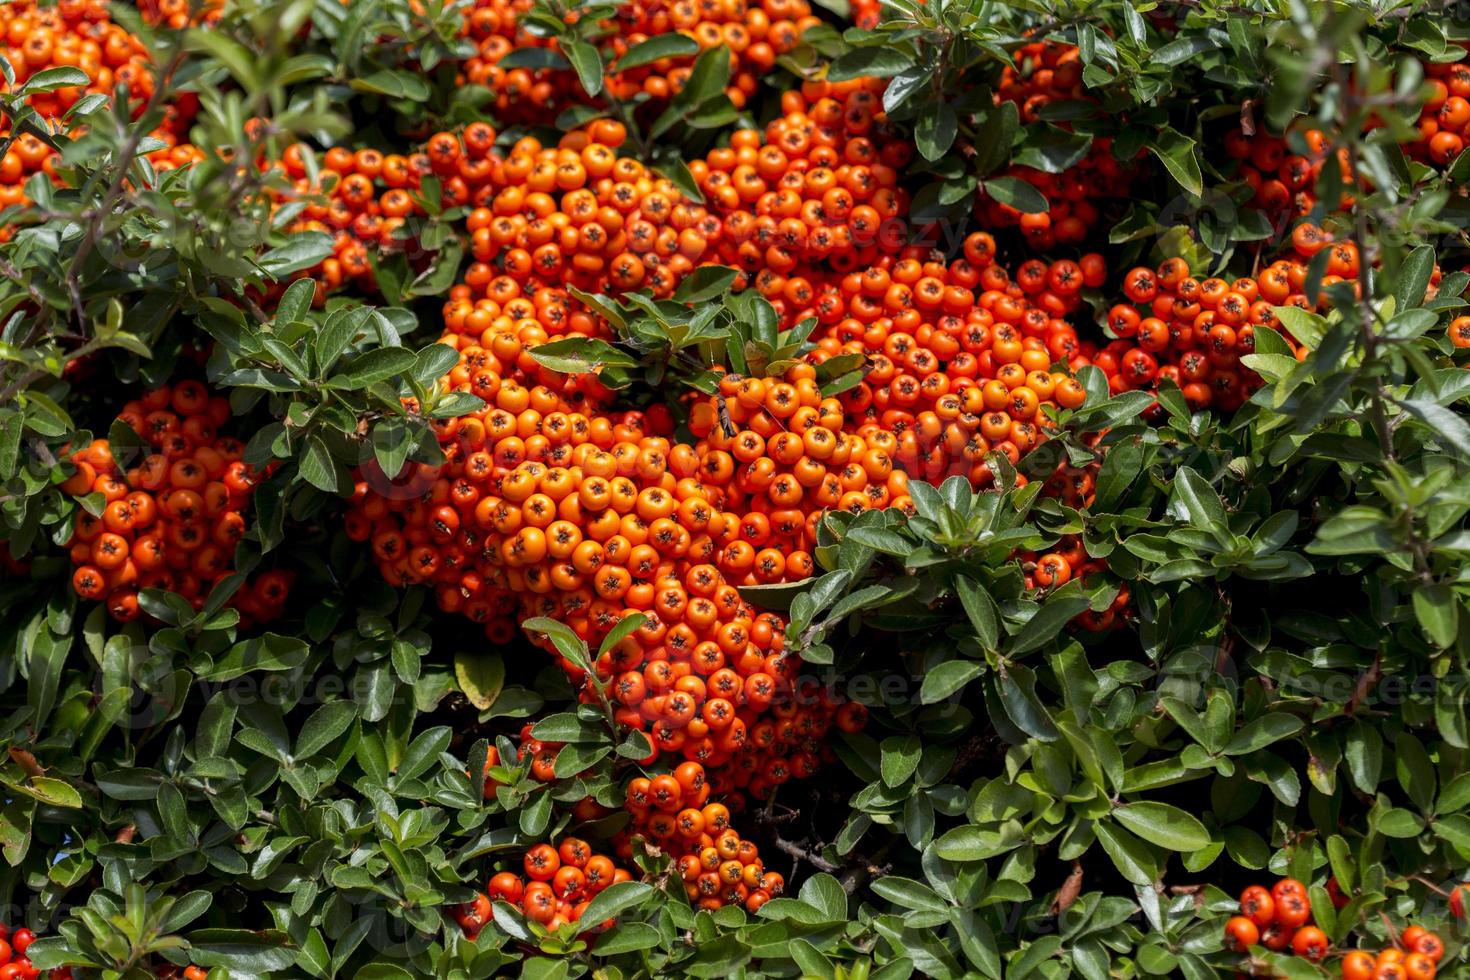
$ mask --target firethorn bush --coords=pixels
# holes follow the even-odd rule
[[[1446,3],[860,0],[11,0],[0,17],[0,980],[501,977],[1121,978],[1243,976],[1393,980],[1470,977],[1470,151],[1470,19]]]

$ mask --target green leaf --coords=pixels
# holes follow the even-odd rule
[[[868,47],[857,47],[844,52],[829,65],[826,76],[827,80],[835,82],[852,80],[861,77],[890,77],[906,70],[913,64],[912,56],[893,47],[879,45]]]
[[[422,348],[415,356],[415,362],[411,370],[412,377],[421,384],[428,385],[447,375],[459,362],[459,354],[454,348],[442,343],[435,343]]]
[[[920,115],[915,125],[914,135],[915,145],[925,160],[936,161],[945,155],[953,144],[958,131],[958,117],[954,109],[947,102],[932,102]]]
[[[842,922],[848,917],[848,900],[846,892],[836,878],[824,872],[809,877],[798,892],[800,900],[817,909],[831,922]]]
[[[68,783],[58,778],[43,776],[34,776],[26,783],[12,783],[10,787],[39,801],[51,806],[73,809],[81,808],[84,804],[80,793]]]
[[[594,954],[598,956],[608,956],[654,948],[661,944],[662,936],[657,929],[648,923],[633,921],[619,924],[605,933],[598,939],[593,948]]]
[[[1470,457],[1470,425],[1457,413],[1430,400],[1413,398],[1395,401],[1399,406],[1412,415],[1435,433],[1443,449],[1464,457]]]
[[[52,92],[60,88],[73,87],[84,87],[91,84],[91,77],[79,68],[72,66],[62,66],[44,69],[31,76],[16,92],[17,96]]]
[[[1216,42],[1206,37],[1194,36],[1182,36],[1161,46],[1149,53],[1148,60],[1150,65],[1172,66],[1188,60],[1198,54],[1216,49]]]
[[[1100,821],[1095,824],[1097,840],[1124,878],[1137,885],[1150,886],[1157,880],[1159,872],[1158,860],[1148,846],[1130,833],[1105,821]]]
[[[1056,741],[1060,735],[1049,713],[1036,694],[1034,673],[1028,668],[1018,663],[1006,663],[994,677],[996,691],[1007,715],[1014,724],[1029,735],[1044,742]]]
[[[518,67],[541,70],[564,70],[570,67],[568,60],[557,51],[549,48],[523,46],[510,51],[497,62],[498,66],[507,70]]]
[[[927,672],[923,680],[920,693],[920,704],[932,704],[949,698],[970,682],[983,673],[983,665],[973,661],[950,660],[939,664]]]
[[[1173,500],[1183,512],[1183,516],[1194,527],[1208,532],[1223,544],[1229,541],[1228,521],[1222,500],[1211,484],[1191,468],[1186,466],[1179,469],[1175,475]]]
[[[260,267],[274,278],[279,279],[294,273],[312,268],[335,253],[334,240],[324,232],[306,231],[292,234],[285,243],[271,250],[260,258]]]
[[[1155,801],[1142,801],[1116,806],[1112,812],[1113,818],[1148,841],[1176,851],[1189,852],[1205,848],[1210,842],[1210,834],[1199,820],[1179,808]]]
[[[587,42],[575,38],[565,37],[559,41],[560,48],[575,70],[585,92],[590,96],[596,97],[601,92],[603,85],[603,67],[601,55],[597,49]]]
[[[381,381],[410,372],[417,362],[417,354],[405,347],[384,347],[370,350],[356,357],[342,370],[332,376],[327,382],[331,387],[343,390],[361,390]]]
[[[315,284],[313,280],[304,278],[294,281],[286,288],[276,307],[274,322],[278,333],[293,322],[304,321],[310,312],[315,293]],[[338,320],[346,320],[346,316],[339,316]],[[320,338],[315,342],[320,345]]]
[[[305,758],[316,754],[326,748],[348,729],[357,716],[357,706],[352,700],[340,700],[326,704],[313,713],[302,725],[294,753],[295,758]]]
[[[1354,785],[1362,792],[1370,794],[1376,793],[1381,773],[1383,746],[1382,736],[1372,724],[1364,721],[1356,721],[1348,730],[1345,740],[1344,753]]]
[[[614,72],[620,72],[643,66],[659,60],[694,56],[700,53],[699,44],[693,39],[685,35],[672,32],[651,37],[631,47],[613,66]]]
[[[1048,211],[1050,206],[1046,197],[1032,184],[1018,177],[1003,177],[989,178],[983,182],[983,189],[994,200],[1024,213],[1043,213]]]
[[[431,90],[427,81],[418,75],[407,71],[397,71],[384,69],[372,73],[364,77],[351,78],[349,84],[355,89],[418,102],[425,102],[430,96]]]
[[[1227,755],[1241,755],[1256,751],[1297,733],[1304,726],[1304,722],[1298,716],[1283,712],[1273,712],[1256,719],[1240,729],[1222,751]]]
[[[1426,244],[1415,248],[1406,258],[1397,271],[1394,287],[1395,310],[1402,311],[1417,307],[1423,303],[1435,267],[1435,253],[1433,247]]]
[[[308,440],[304,451],[299,462],[299,471],[302,479],[321,490],[330,493],[338,493],[341,489],[341,482],[336,464],[325,444],[320,437],[313,435]]]
[[[532,358],[548,369],[567,374],[588,374],[605,367],[636,367],[639,362],[633,357],[609,343],[600,339],[574,336],[561,339],[537,346],[529,351]]]
[[[1142,470],[1144,450],[1137,440],[1127,439],[1110,448],[1100,467],[1096,481],[1095,509],[1104,512],[1118,503]]]
[[[1385,836],[1400,839],[1414,838],[1423,832],[1425,826],[1422,818],[1406,809],[1389,807],[1379,815],[1377,823],[1378,831]]]
[[[999,614],[995,602],[983,586],[969,576],[959,575],[954,579],[954,588],[969,621],[974,629],[982,647],[987,650],[995,650],[1000,643]]]
[[[1090,608],[1090,599],[1073,595],[1057,595],[1047,601],[1016,634],[1008,652],[1014,657],[1040,648],[1052,641],[1071,620]]]
[[[706,50],[696,59],[684,86],[675,98],[675,106],[690,109],[700,106],[713,97],[722,95],[728,86],[731,68],[730,51],[723,46],[715,46]]]
[[[193,963],[206,967],[227,967],[230,971],[245,974],[259,974],[287,970],[295,960],[295,953],[290,949],[288,936],[275,930],[255,931],[243,929],[211,928],[197,931],[186,935],[191,947],[190,956]]]
[[[1457,595],[1449,586],[1438,583],[1416,586],[1411,593],[1412,606],[1417,620],[1430,639],[1440,648],[1448,647],[1455,643],[1460,615],[1460,602]]]
[[[627,881],[610,885],[592,899],[583,911],[582,916],[587,922],[597,924],[612,918],[641,904],[654,892],[653,886],[642,882]]]
[[[892,736],[883,740],[880,746],[880,771],[884,785],[897,788],[907,782],[917,769],[922,755],[922,743],[916,734],[905,736]]]
[[[721,295],[731,286],[739,274],[737,270],[725,266],[714,265],[699,267],[679,284],[672,297],[675,302],[697,304],[712,300]]]
[[[896,875],[883,875],[874,879],[870,886],[873,892],[907,909],[918,909],[932,911],[943,911],[949,906],[932,888],[922,882]]]
[[[705,200],[703,193],[688,167],[682,160],[675,159],[654,168],[655,171],[675,185],[678,190],[695,203],[703,204]],[[614,325],[621,326],[618,320],[612,317],[607,317]]]
[[[1198,196],[1203,193],[1203,182],[1197,154],[1196,141],[1169,127],[1163,127],[1147,145],[1149,150],[1160,160],[1170,174],[1186,192]]]
[[[497,653],[474,653],[466,651],[457,651],[454,656],[455,676],[460,690],[474,707],[482,711],[490,709],[499,696],[504,686],[506,672],[503,658]]]

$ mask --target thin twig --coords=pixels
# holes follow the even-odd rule
[[[84,264],[102,233],[102,224],[116,206],[126,188],[128,175],[146,133],[143,125],[135,121],[129,132],[116,162],[117,170],[99,206],[90,212],[85,230],[67,273],[66,280],[79,326],[85,326],[85,312],[82,300],[80,280]],[[172,77],[184,63],[187,53],[181,34],[171,60],[155,80],[153,92],[138,119],[145,119],[157,109],[166,94],[171,94]]]

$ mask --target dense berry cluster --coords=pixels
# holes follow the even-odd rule
[[[782,623],[758,616],[710,562],[738,526],[709,501],[693,452],[649,431],[649,417],[637,412],[584,416],[546,387],[520,385],[490,351],[471,346],[461,356],[477,368],[465,390],[493,391],[489,409],[441,425],[441,443],[449,462],[436,473],[415,474],[423,483],[414,494],[385,493],[364,480],[347,532],[356,539],[369,541],[386,577],[403,584],[433,585],[441,608],[484,622],[494,637],[506,635],[505,615],[555,616],[595,645],[625,615],[642,612],[649,621],[597,661],[598,672],[613,683],[623,723],[650,731],[661,750],[680,751],[695,721],[710,731],[695,740],[705,752],[739,748],[734,709],[746,703],[763,710],[783,689],[782,679],[795,667],[782,652]],[[577,668],[565,661],[561,665],[579,681]]]
[[[1276,953],[1288,953],[1319,963],[1332,951],[1327,935],[1313,923],[1313,907],[1305,885],[1293,879],[1281,879],[1269,890],[1257,884],[1246,888],[1240,898],[1240,914],[1229,919],[1225,927],[1225,945],[1231,951],[1248,955],[1254,946]],[[1380,951],[1346,950],[1338,964],[1343,980],[1433,980],[1446,947],[1436,934],[1412,924],[1397,935],[1394,944]],[[1335,880],[1329,880],[1327,890],[1334,904],[1340,907],[1348,901],[1337,889]],[[1259,974],[1254,961],[1244,968],[1245,972]]]
[[[1251,135],[1238,128],[1225,136],[1224,148],[1228,157],[1239,162],[1239,175],[1254,193],[1248,204],[1275,219],[1286,221],[1310,215],[1317,206],[1316,187],[1322,168],[1330,158],[1336,158],[1346,185],[1352,184],[1350,168],[1344,151],[1333,152],[1326,134],[1317,129],[1301,128],[1281,137],[1258,131]],[[1352,205],[1352,197],[1345,191],[1337,206],[1346,209]]]
[[[528,849],[523,856],[520,874],[509,870],[496,873],[488,881],[486,889],[469,902],[455,908],[453,917],[472,941],[492,916],[492,903],[499,900],[519,907],[526,917],[553,930],[569,922],[578,922],[589,901],[612,884],[632,879],[631,874],[605,855],[596,853],[586,841],[568,835],[557,844],[539,844]]]
[[[1326,934],[1312,922],[1312,905],[1305,886],[1294,879],[1281,879],[1269,890],[1259,884],[1248,887],[1240,897],[1240,914],[1228,920],[1225,927],[1226,947],[1233,951],[1243,953],[1258,945],[1274,952],[1290,951],[1314,962],[1319,962],[1326,957],[1330,947]]]
[[[842,354],[863,354],[870,367],[862,382],[839,397],[856,433],[893,432],[896,465],[913,477],[937,482],[950,475],[964,475],[983,487],[992,478],[984,455],[997,449],[1014,462],[1046,439],[1047,408],[1078,408],[1086,395],[1067,371],[1088,363],[1094,349],[1063,317],[1077,307],[1082,288],[1101,284],[1105,269],[1098,255],[1047,264],[1034,259],[1021,265],[1014,278],[994,260],[994,241],[984,232],[972,234],[964,243],[964,257],[949,263],[926,261],[913,249],[841,278],[836,289],[822,291],[813,310],[820,323],[815,361]]]
[[[628,786],[625,807],[632,816],[630,826],[617,837],[616,852],[631,858],[640,838],[647,839],[673,858],[690,900],[700,908],[712,910],[728,905],[743,906],[752,913],[785,889],[782,875],[766,870],[755,843],[743,838],[730,826],[730,810],[722,803],[709,801],[713,787],[704,766],[689,760],[669,773],[633,779]]]
[[[1178,384],[1190,406],[1235,410],[1259,384],[1259,378],[1239,362],[1241,357],[1254,351],[1256,330],[1276,330],[1301,358],[1307,349],[1283,327],[1273,308],[1285,305],[1314,309],[1318,298],[1304,295],[1309,260],[1324,249],[1330,250],[1321,286],[1358,278],[1359,255],[1352,241],[1339,241],[1316,225],[1305,223],[1296,226],[1292,238],[1295,256],[1271,262],[1253,277],[1196,279],[1184,259],[1168,259],[1156,269],[1134,268],[1124,277],[1123,289],[1129,302],[1116,304],[1108,311],[1107,326],[1116,339],[1093,358],[1108,374],[1115,390],[1151,389],[1165,379]]]
[[[621,71],[615,70],[617,60],[648,38],[677,32],[695,41],[700,52],[718,48],[729,53],[730,69],[726,95],[737,108],[744,107],[778,57],[794,49],[807,28],[819,22],[805,0],[620,0],[614,15],[598,23],[598,43],[607,73],[605,84],[609,95],[620,100],[665,103],[685,86],[697,54],[666,57]],[[564,62],[555,62],[556,40],[526,29],[524,17],[533,7],[531,0],[476,0],[466,16],[463,31],[476,50],[461,68],[459,82],[484,87],[492,92],[494,115],[504,122],[536,122],[569,104],[586,100],[576,75]],[[508,54],[516,50],[546,50],[546,59],[526,58],[510,66],[501,64]],[[572,13],[567,22],[575,25],[579,15]]]
[[[730,82],[724,91],[736,108],[743,108],[757,89],[761,77],[773,68],[776,58],[795,49],[806,29],[819,23],[806,0],[627,0],[619,4],[616,16],[604,24],[610,31],[604,44],[605,57],[610,62],[652,37],[676,32],[694,40],[702,52],[721,47],[730,53]],[[690,74],[696,55],[665,59],[616,73],[608,78],[609,94],[626,101],[642,95],[661,103],[681,91]]]
[[[668,296],[681,278],[706,258],[710,238],[719,226],[704,208],[687,200],[671,183],[634,158],[616,153],[627,136],[623,125],[604,119],[563,137],[557,147],[546,147],[530,136],[517,141],[503,161],[495,159],[490,172],[494,196],[472,211],[467,219],[474,262],[466,272],[465,282],[476,290],[486,287],[499,271],[517,282],[613,291],[649,290],[656,296]]]
[[[1411,155],[1441,165],[1448,164],[1458,156],[1470,138],[1470,64],[1467,53],[1462,50],[1461,60],[1454,62],[1427,62],[1423,66],[1431,92],[1422,109],[1419,121],[1419,139],[1406,148]]]
[[[26,100],[45,119],[59,118],[85,94],[96,93],[111,97],[117,85],[126,85],[132,106],[139,111],[153,93],[154,77],[148,50],[139,39],[111,20],[106,4],[93,0],[63,0],[52,7],[32,0],[14,0],[0,8],[0,51],[14,70],[16,87],[48,68],[66,66],[78,68],[90,78],[87,86],[64,87],[48,92],[34,92]]]
[[[294,144],[265,169],[278,171],[283,180],[271,188],[273,210],[292,215],[282,230],[288,233],[316,231],[333,237],[334,254],[319,265],[296,275],[316,280],[318,302],[348,282],[365,291],[377,290],[369,253],[409,248],[414,230],[408,223],[411,217],[424,214],[416,195],[422,178],[432,170],[428,154],[397,155],[366,148],[354,151],[334,146],[318,158],[302,144]]]
[[[869,264],[882,253],[894,254],[907,244],[908,193],[898,186],[898,175],[913,157],[912,144],[890,135],[881,107],[882,80],[860,79],[842,83],[810,82],[782,96],[782,112],[764,130],[735,130],[727,147],[717,148],[689,167],[709,205],[721,220],[720,234],[710,237],[713,260],[748,272],[787,275],[816,263],[843,273]]]
[[[140,39],[112,21],[106,5],[95,0],[66,0],[46,6],[31,0],[20,0],[0,6],[0,52],[14,71],[16,88],[44,70],[63,67],[79,68],[89,79],[88,84],[31,93],[26,101],[43,120],[60,120],[86,95],[95,94],[111,97],[123,85],[134,113],[140,112],[153,94],[155,77],[149,50]],[[21,132],[0,157],[0,209],[32,203],[24,187],[35,174],[43,174],[54,183],[61,183],[57,170],[61,158],[43,139],[31,132]],[[146,154],[156,170],[161,172],[198,160],[198,152],[180,140],[199,103],[193,93],[179,93],[167,102],[164,122],[149,136],[165,145]],[[0,242],[10,240],[16,228],[8,224],[0,228]],[[0,140],[8,136],[8,120],[0,124]],[[0,92],[10,87],[0,78]]]
[[[1120,161],[1114,153],[1111,138],[1093,137],[1080,160],[1056,173],[1022,164],[1008,166],[999,176],[1018,178],[1032,185],[1048,200],[1047,211],[1025,212],[982,193],[977,202],[977,214],[987,227],[1018,227],[1032,246],[1039,250],[1081,242],[1099,219],[1098,201],[1126,196],[1137,169],[1134,161]],[[1015,65],[1004,67],[996,94],[996,101],[1016,104],[1022,125],[1042,122],[1047,105],[1065,102],[1093,102],[1082,81],[1082,60],[1077,46],[1048,40],[1028,42],[1011,54]]]
[[[203,383],[186,381],[152,391],[125,405],[119,417],[146,446],[119,456],[107,439],[99,439],[69,456],[76,472],[61,486],[66,493],[100,503],[100,514],[79,508],[69,549],[76,568],[71,581],[80,597],[103,601],[115,619],[127,621],[139,616],[138,591],[154,587],[178,593],[199,609],[214,586],[231,574],[235,548],[247,529],[244,515],[257,479],[241,458],[243,443],[219,433],[231,416],[227,400],[210,396]],[[284,572],[267,572],[235,593],[231,604],[256,621],[277,616],[287,596],[291,576]]]
[[[1394,944],[1376,951],[1356,949],[1346,952],[1340,964],[1341,980],[1432,980],[1436,976],[1439,964],[1445,953],[1445,947],[1439,936],[1418,925],[1410,925],[1399,934]]]
[[[211,26],[218,23],[223,12],[224,0],[138,0],[138,9],[148,23],[177,30],[200,25]]]

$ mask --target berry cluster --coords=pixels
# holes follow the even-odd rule
[[[807,28],[819,22],[806,0],[621,0],[612,16],[599,23],[601,52],[607,68],[648,38],[677,32],[697,42],[701,52],[720,47],[730,54],[730,80],[725,93],[736,107],[744,107],[778,57],[794,49]],[[494,94],[494,114],[504,122],[526,123],[539,121],[567,105],[586,100],[575,74],[567,67],[502,66],[504,57],[518,49],[556,49],[556,40],[527,30],[521,20],[533,7],[531,0],[476,0],[464,19],[463,33],[477,49],[461,68],[459,83],[485,87]],[[641,98],[662,105],[681,90],[690,75],[696,55],[679,55],[606,75],[606,90],[611,97],[627,102]],[[574,23],[579,15],[573,12],[568,23]]]
[[[32,0],[13,0],[0,9],[0,50],[15,72],[15,84],[18,88],[34,75],[53,67],[78,67],[90,80],[87,86],[68,87],[28,95],[27,102],[43,119],[59,118],[85,94],[96,93],[111,97],[116,86],[125,85],[134,108],[140,110],[153,93],[154,77],[148,50],[140,40],[112,21],[106,5],[98,0],[62,0],[52,7]]]
[[[678,766],[672,773],[633,779],[628,785],[625,807],[632,816],[631,824],[617,837],[616,852],[631,859],[638,838],[648,839],[673,858],[689,899],[701,908],[712,910],[728,905],[743,906],[752,913],[785,889],[782,875],[766,870],[755,843],[742,838],[730,825],[730,810],[721,803],[709,801],[713,786],[703,766],[691,760]]]
[[[965,240],[965,257],[948,264],[923,260],[909,249],[897,261],[881,260],[863,271],[843,277],[836,291],[823,291],[813,311],[821,324],[815,361],[842,354],[862,354],[871,366],[863,381],[839,397],[858,434],[893,433],[895,465],[912,476],[936,483],[951,475],[966,475],[978,486],[987,486],[992,476],[984,456],[996,449],[1014,462],[1046,439],[1047,408],[1079,408],[1086,393],[1068,373],[1051,370],[1054,363],[1076,368],[1088,363],[1094,346],[1081,340],[1063,316],[1077,306],[1082,287],[1100,285],[1105,271],[1098,255],[1048,264],[1035,260],[1022,264],[1015,278],[994,261],[994,241],[983,231]]]
[[[1446,165],[1456,158],[1470,139],[1470,64],[1466,60],[1466,53],[1462,51],[1462,60],[1455,62],[1430,62],[1422,64],[1430,89],[1419,119],[1419,139],[1405,148],[1409,153],[1420,160],[1426,159],[1438,165]]]
[[[200,609],[212,588],[231,573],[234,549],[246,531],[245,513],[257,478],[241,459],[243,444],[218,432],[231,416],[227,400],[210,396],[203,383],[186,381],[151,391],[125,406],[119,417],[148,445],[147,454],[131,461],[118,459],[108,440],[99,439],[69,456],[76,470],[61,486],[70,495],[101,500],[100,514],[79,509],[69,549],[76,568],[71,581],[80,597],[103,601],[115,619],[126,622],[139,616],[138,590],[155,587],[178,593]],[[264,620],[278,616],[289,590],[289,573],[268,571],[233,595],[232,604],[251,619]]]
[[[862,730],[868,721],[867,709],[860,703],[842,700],[826,688],[797,681],[792,696],[775,701],[764,716],[745,708],[736,717],[746,730],[744,745],[728,761],[717,756],[700,759],[686,748],[685,757],[706,764],[710,787],[735,812],[740,812],[747,800],[767,800],[772,790],[794,778],[801,779],[812,777],[822,765],[833,760],[826,739],[831,727],[850,734]]]
[[[555,49],[554,40],[528,31],[521,24],[521,18],[535,6],[534,0],[476,0],[467,12],[460,33],[475,46],[475,52],[463,65],[456,79],[458,86],[471,85],[482,87],[494,93],[494,101],[489,107],[497,119],[505,123],[525,122],[537,118],[545,118],[573,99],[579,88],[575,73],[549,68],[501,67],[499,62],[516,49]]]
[[[506,871],[498,872],[490,878],[485,890],[469,902],[456,907],[453,917],[472,941],[492,916],[491,906],[494,901],[503,901],[519,907],[528,918],[554,931],[566,923],[579,921],[590,900],[612,884],[631,880],[631,874],[608,857],[594,852],[587,842],[575,837],[564,837],[558,845],[538,844],[527,850],[522,859],[523,874]]]
[[[43,974],[26,956],[26,952],[37,937],[29,928],[19,928],[12,933],[7,925],[0,923],[0,980],[38,980]],[[49,980],[71,980],[72,974],[70,968],[58,968],[45,973]]]
[[[473,288],[487,287],[499,269],[514,281],[597,290],[631,291],[645,288],[661,297],[671,294],[678,281],[706,257],[708,239],[720,226],[703,207],[690,203],[671,183],[634,158],[617,155],[627,133],[621,124],[606,119],[564,136],[556,148],[544,147],[531,136],[518,141],[504,160],[492,165],[493,198],[471,212],[468,221],[474,262],[466,272],[465,282]]]
[[[1248,953],[1251,948],[1260,945],[1274,952],[1290,950],[1297,955],[1318,963],[1326,957],[1330,947],[1326,934],[1312,922],[1312,905],[1305,886],[1296,879],[1280,879],[1270,890],[1258,885],[1249,886],[1240,897],[1240,914],[1228,920],[1225,929],[1226,947],[1234,952]]]
[[[1036,250],[1048,250],[1058,244],[1074,244],[1083,240],[1100,217],[1097,200],[1126,196],[1137,168],[1131,163],[1116,159],[1111,138],[1094,137],[1081,160],[1057,174],[1024,165],[1009,165],[1000,176],[1019,178],[1032,185],[1047,199],[1049,207],[1045,212],[1026,213],[981,193],[975,211],[988,227],[1017,227]],[[1041,122],[1046,105],[1058,102],[1093,102],[1083,85],[1081,51],[1074,45],[1049,40],[1028,42],[1012,54],[1015,65],[1003,69],[996,95],[997,104],[1008,101],[1016,104],[1022,125]]]
[[[736,130],[728,147],[717,148],[689,167],[705,197],[722,220],[722,233],[715,238],[712,259],[753,274],[761,270],[788,276],[799,264],[824,263],[833,270],[849,271],[872,262],[881,252],[896,253],[907,241],[908,194],[898,186],[898,173],[912,160],[912,145],[889,136],[881,107],[882,80],[863,79],[840,83],[810,82],[782,96],[782,112],[764,130]]]
[[[1180,386],[1188,403],[1196,409],[1211,406],[1226,411],[1236,410],[1259,384],[1259,377],[1239,363],[1241,357],[1254,351],[1256,330],[1276,330],[1301,358],[1307,350],[1285,331],[1272,308],[1286,304],[1313,309],[1318,299],[1303,294],[1310,258],[1324,249],[1331,249],[1322,286],[1357,278],[1360,258],[1352,241],[1338,241],[1314,224],[1300,223],[1292,234],[1295,257],[1278,259],[1252,277],[1195,279],[1183,258],[1168,259],[1155,270],[1135,268],[1125,276],[1123,288],[1128,301],[1111,307],[1106,323],[1115,340],[1098,353],[1093,361],[1107,373],[1114,390],[1150,389],[1166,378]]]
[[[150,24],[180,30],[193,26],[212,26],[218,23],[223,12],[224,0],[139,0],[137,5],[145,21]]]
[[[1051,551],[1039,555],[1033,552],[1020,552],[1016,555],[1021,561],[1027,589],[1037,589],[1048,591],[1059,588],[1072,579],[1107,570],[1107,561],[1088,556],[1081,539],[1076,536],[1066,536],[1057,542]],[[1115,627],[1128,606],[1130,598],[1129,590],[1123,586],[1109,608],[1100,613],[1088,610],[1079,617],[1079,624],[1092,631],[1101,631]]]
[[[743,108],[757,89],[761,77],[771,70],[777,58],[795,48],[806,29],[820,22],[805,0],[627,0],[618,6],[617,15],[603,25],[611,31],[604,45],[604,57],[610,62],[651,37],[676,32],[694,40],[702,51],[723,47],[730,55],[730,82],[725,93],[737,108]],[[680,91],[688,79],[696,55],[665,59],[614,74],[608,78],[609,94],[627,101],[643,94],[655,102],[664,102]]]
[[[519,283],[619,292],[644,289],[661,298],[670,295],[680,281],[701,264],[725,264],[770,278],[812,281],[830,270],[848,272],[899,252],[907,243],[907,195],[897,188],[897,175],[913,153],[907,143],[886,137],[878,102],[883,83],[871,80],[846,83],[809,83],[783,97],[784,112],[765,131],[739,130],[730,142],[689,166],[708,204],[691,202],[671,183],[634,158],[617,154],[627,135],[622,124],[603,119],[564,136],[553,149],[530,137],[518,141],[503,160],[492,156],[470,189],[475,206],[467,221],[474,260],[464,279],[475,300],[488,288],[501,274]],[[430,160],[453,152],[443,136],[430,141]],[[791,287],[792,302],[803,303],[799,289]]]
[[[60,120],[85,94],[112,96],[119,85],[126,86],[133,111],[140,112],[153,93],[154,79],[150,53],[142,41],[112,21],[106,4],[92,0],[62,0],[53,6],[30,0],[19,0],[0,6],[0,52],[13,69],[17,88],[37,73],[59,67],[75,67],[88,75],[89,84],[33,93],[26,100],[43,120]],[[38,172],[59,184],[57,169],[61,159],[37,134],[21,132],[0,158],[0,209],[32,203],[24,185]],[[165,121],[150,136],[166,145],[146,155],[160,173],[199,159],[199,153],[179,140],[198,107],[197,95],[181,92],[166,107]],[[17,227],[8,224],[0,228],[0,242],[9,241]],[[9,136],[7,127],[0,124],[0,137]],[[8,85],[0,78],[0,92]]]
[[[1261,132],[1248,135],[1238,128],[1224,137],[1224,148],[1228,157],[1239,162],[1239,175],[1254,192],[1248,204],[1275,219],[1288,220],[1309,215],[1317,205],[1316,186],[1322,168],[1329,158],[1336,157],[1344,175],[1344,183],[1351,183],[1348,162],[1342,150],[1334,154],[1326,134],[1316,128],[1294,131],[1284,138]],[[1341,209],[1351,207],[1352,198],[1345,192],[1338,204]]]
[[[1410,925],[1399,934],[1395,944],[1375,952],[1367,950],[1350,950],[1344,956],[1340,965],[1341,980],[1433,980],[1446,949],[1439,936],[1418,925]]]
[[[313,268],[299,273],[293,278],[312,278],[316,281],[318,305],[331,292],[350,282],[363,291],[377,290],[368,251],[386,252],[410,247],[413,229],[407,225],[410,218],[424,213],[415,195],[423,176],[432,171],[428,154],[419,153],[407,157],[366,148],[355,151],[333,146],[316,160],[305,146],[295,143],[265,169],[278,171],[285,179],[271,189],[273,210],[289,209],[293,216],[283,229],[287,233],[313,231],[326,233],[334,238],[334,254]],[[283,291],[287,282],[275,285],[275,292]]]
[[[295,273],[291,279],[311,278],[317,285],[316,304],[321,306],[327,295],[347,285],[368,293],[378,289],[371,259],[404,253],[414,271],[424,271],[434,254],[420,240],[426,218],[423,181],[431,177],[438,183],[437,200],[441,208],[477,207],[468,230],[475,231],[490,212],[484,206],[493,198],[495,174],[502,161],[493,152],[498,133],[489,124],[477,121],[459,133],[441,132],[429,138],[422,150],[407,155],[382,153],[369,147],[353,151],[339,146],[317,153],[298,143],[287,148],[278,160],[262,160],[257,164],[265,179],[273,213],[279,215],[284,233],[321,232],[334,238],[334,254],[312,268]],[[155,167],[177,166],[199,157],[197,148],[183,144],[154,154]],[[273,285],[268,296],[259,298],[268,303],[278,298],[290,281]]]
[[[39,137],[30,133],[21,133],[0,159],[0,209],[12,206],[24,206],[30,203],[30,197],[25,190],[25,185],[36,173],[43,173],[54,182],[58,179],[55,168],[60,158]],[[0,241],[8,241],[14,232],[14,227],[8,224],[0,228]]]

